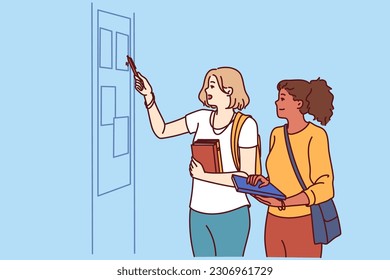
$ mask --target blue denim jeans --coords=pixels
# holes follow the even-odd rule
[[[248,206],[245,206],[225,213],[217,214],[205,214],[190,209],[190,233],[192,249],[194,257],[205,257],[216,256],[231,257],[244,256],[245,249],[250,229],[250,215]]]

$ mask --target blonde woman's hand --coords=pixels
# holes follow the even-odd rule
[[[205,173],[204,169],[201,163],[197,161],[193,158],[192,159],[190,163],[189,168],[190,173],[193,178],[201,179],[204,177]]]
[[[145,77],[139,72],[138,71],[138,75],[134,75],[135,83],[135,89],[142,95],[146,98],[147,96],[151,96],[153,91],[152,88],[152,87],[146,77]]]

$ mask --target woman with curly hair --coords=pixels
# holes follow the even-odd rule
[[[286,145],[284,130],[284,126],[274,128],[270,137],[270,148],[266,163],[268,178],[261,175],[250,175],[247,180],[250,184],[256,184],[260,181],[261,185],[272,184],[285,194],[287,198],[282,200],[253,195],[260,202],[268,205],[268,210],[265,227],[265,248],[267,257],[322,257],[322,244],[315,244],[313,236],[310,206],[329,200],[334,196],[333,173],[327,133],[323,128],[305,120],[305,114],[310,114],[322,125],[326,125],[333,114],[333,93],[325,80],[319,78],[310,82],[305,80],[282,80],[277,84],[278,98],[275,103],[277,116],[287,120],[286,128],[291,145],[292,152],[299,171],[307,189],[303,191],[292,166]]]

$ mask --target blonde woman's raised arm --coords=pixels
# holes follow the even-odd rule
[[[186,123],[184,117],[169,123],[166,123],[157,106],[152,88],[148,80],[138,72],[138,76],[134,76],[135,80],[135,87],[138,92],[144,96],[145,102],[145,106],[147,110],[150,123],[152,129],[155,135],[159,138],[167,138],[188,133]]]

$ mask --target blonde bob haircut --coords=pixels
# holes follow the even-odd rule
[[[226,93],[226,88],[231,88],[232,91],[230,97],[230,104],[228,108],[238,109],[241,110],[246,107],[250,103],[250,99],[246,91],[242,75],[237,69],[230,67],[221,67],[217,68],[211,69],[206,73],[204,80],[203,85],[199,93],[198,97],[201,102],[207,107],[211,107],[207,101],[207,94],[205,90],[209,87],[209,80],[211,76],[215,76],[217,80],[220,90]]]

